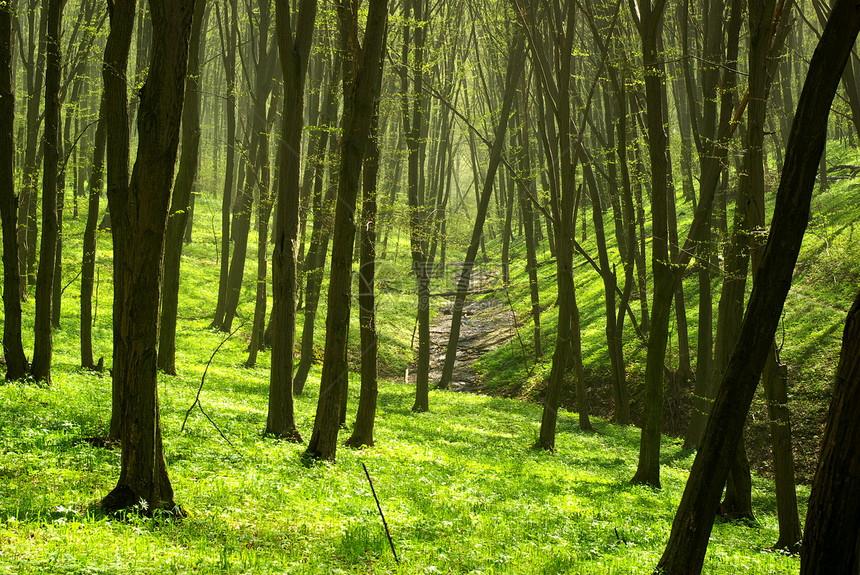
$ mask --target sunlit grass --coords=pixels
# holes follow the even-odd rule
[[[231,448],[196,410],[181,434],[178,429],[197,388],[192,381],[162,377],[161,394],[166,456],[177,498],[191,516],[180,522],[146,519],[120,521],[102,516],[94,507],[118,478],[119,453],[90,446],[81,439],[104,428],[109,411],[106,380],[83,374],[63,374],[52,389],[16,384],[0,387],[0,406],[6,416],[0,429],[0,539],[3,543],[0,563],[11,573],[166,573],[385,572],[408,573],[649,573],[663,547],[692,456],[670,440],[665,440],[662,491],[628,484],[635,466],[638,431],[597,422],[598,434],[579,433],[572,414],[561,413],[556,455],[530,449],[538,428],[540,406],[504,399],[433,391],[430,414],[412,415],[413,387],[386,382],[381,387],[375,448],[358,451],[340,448],[337,463],[304,467],[299,459],[303,446],[260,437],[265,415],[266,384],[260,374],[222,366],[202,395],[203,406],[235,446]],[[772,497],[758,483],[755,492],[759,525],[717,524],[710,544],[706,573],[794,573],[797,560],[762,551],[777,538]],[[360,463],[369,466],[402,564],[395,565]],[[299,428],[308,434],[316,398],[313,384],[297,402]],[[350,413],[354,413],[358,394],[351,393]]]

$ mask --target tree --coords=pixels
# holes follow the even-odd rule
[[[189,222],[189,212],[193,186],[196,179],[199,162],[201,90],[202,86],[201,63],[201,52],[205,52],[205,23],[208,13],[206,0],[196,0],[189,48],[188,67],[181,124],[182,136],[181,153],[172,195],[163,262],[164,272],[160,320],[158,354],[158,368],[171,375],[176,375],[175,357],[176,331],[179,293],[180,267],[185,229]]]
[[[92,306],[97,240],[97,232],[100,198],[102,191],[104,175],[104,162],[107,134],[105,111],[107,107],[103,90],[99,110],[98,124],[96,130],[92,163],[88,187],[88,209],[83,241],[80,302],[80,329],[81,365],[83,369],[99,370],[103,369],[103,357],[98,365],[93,361],[92,328],[93,319]]]
[[[54,277],[59,227],[57,210],[58,174],[61,151],[60,134],[60,109],[61,51],[60,36],[63,1],[51,0],[48,4],[46,69],[45,78],[45,128],[43,136],[43,152],[42,231],[36,292],[36,315],[34,329],[34,350],[31,374],[36,381],[51,383],[51,364],[53,355],[52,324]]]
[[[738,340],[720,385],[702,441],[685,488],[666,548],[656,568],[667,574],[700,573],[718,504],[728,473],[725,463],[736,450],[753,395],[772,344],[808,220],[811,195],[818,169],[818,161],[825,142],[829,111],[844,66],[860,28],[860,6],[846,0],[838,0],[811,60],[792,127],[774,210],[772,225],[755,280]]]
[[[820,459],[813,483],[807,513],[801,558],[801,575],[837,574],[856,575],[860,572],[860,422],[856,415],[856,407],[860,401],[860,295],[859,293],[846,319],[839,364],[837,368],[831,403],[823,439]]]
[[[102,71],[106,105],[103,111],[105,118],[107,134],[107,155],[106,153],[108,209],[111,209],[110,197],[126,198],[128,194],[129,148],[128,91],[127,71],[130,46],[136,8],[136,0],[130,0],[116,4],[109,10],[110,24],[110,32],[106,41]],[[109,439],[118,441],[121,437],[124,384],[123,379],[112,375],[112,406],[110,426],[108,435]],[[120,302],[114,297],[113,322],[114,333],[118,333],[122,327],[119,321]],[[113,354],[113,365],[117,366],[117,354],[119,350],[114,345]]]
[[[426,0],[407,0],[402,3],[404,18],[401,77],[402,121],[408,153],[407,188],[407,198],[409,210],[410,245],[412,257],[412,270],[416,278],[417,292],[417,312],[418,354],[416,370],[416,397],[412,409],[415,413],[429,411],[430,311],[430,280],[428,240],[429,221],[424,194],[423,170],[426,148],[422,143],[421,136],[424,124],[424,68],[426,29],[425,14]],[[409,93],[409,79],[412,75],[412,94]],[[410,67],[409,52],[413,54]]]
[[[162,275],[162,260],[172,184],[178,146],[194,0],[151,0],[149,4],[152,16],[152,57],[147,79],[141,91],[137,123],[139,138],[137,156],[126,194],[110,189],[108,197],[111,214],[114,255],[114,354],[113,379],[123,384],[121,408],[121,469],[118,485],[101,501],[104,510],[111,511],[138,506],[143,500],[145,512],[164,509],[176,515],[183,514],[175,502],[163,454],[157,386],[157,341],[159,298]],[[134,9],[134,0],[109,5],[112,27],[109,45],[114,34],[114,18],[119,26],[118,33],[123,40]],[[106,70],[110,64],[106,57],[105,81],[113,80],[109,100],[117,96],[115,78]]]
[[[376,81],[376,95],[363,170],[362,192],[363,196],[361,218],[358,226],[360,242],[359,281],[359,318],[361,345],[361,380],[359,404],[353,431],[346,444],[353,447],[374,446],[373,432],[378,392],[377,370],[378,342],[376,327],[376,304],[375,287],[377,216],[377,181],[380,161],[380,150],[378,142],[379,108],[379,95],[381,91],[383,62],[381,59]]]
[[[301,441],[294,419],[292,390],[293,381],[297,287],[297,267],[300,155],[303,120],[304,90],[317,6],[317,0],[300,0],[295,25],[291,22],[293,14],[288,4],[276,2],[276,30],[281,69],[284,80],[284,102],[279,156],[283,158],[278,177],[277,204],[272,261],[273,272],[272,347],[269,398],[266,433],[294,441]]]
[[[222,199],[221,220],[219,289],[215,313],[210,328],[220,328],[223,323],[230,258],[230,221],[233,191],[235,183],[236,113],[236,55],[238,40],[238,29],[237,0],[230,0],[230,14],[225,13],[222,20],[220,4],[215,4],[217,21],[218,19],[222,62],[224,70],[227,94],[224,100],[226,120],[226,162]]]
[[[324,91],[317,129],[311,132],[307,164],[313,168],[312,197],[311,207],[313,216],[310,241],[304,260],[305,285],[304,294],[304,318],[300,350],[300,358],[293,382],[294,393],[298,395],[303,392],[310,368],[315,359],[314,344],[314,332],[331,230],[336,179],[333,162],[326,162],[326,155],[333,158],[337,140],[330,135],[336,128],[337,100],[335,96],[341,67],[340,51],[326,49],[326,53],[333,52],[333,56],[327,58],[327,81],[322,89]],[[324,175],[327,168],[330,174],[329,183],[324,187]]]
[[[321,379],[321,386],[312,435],[305,454],[315,459],[335,460],[338,432],[340,427],[341,401],[347,382],[346,348],[350,316],[353,243],[356,229],[355,210],[360,176],[371,125],[387,29],[387,0],[370,0],[363,41],[359,45],[358,30],[358,4],[338,3],[338,16],[341,29],[341,44],[345,55],[343,76],[345,97],[340,172],[332,249],[332,260],[327,303],[326,341]]]
[[[18,200],[14,185],[14,114],[15,102],[12,87],[12,32],[11,19],[12,7],[10,1],[0,5],[0,217],[2,221],[3,245],[3,293],[4,315],[3,348],[6,365],[6,379],[16,380],[23,378],[26,374],[28,366],[22,343],[21,281],[18,260],[17,216]]]

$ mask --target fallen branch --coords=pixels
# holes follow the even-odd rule
[[[204,410],[200,401],[200,397],[208,370],[214,358],[223,345],[232,338],[232,336],[236,333],[245,325],[246,321],[243,321],[239,326],[235,328],[220,342],[211,355],[206,365],[193,403],[187,410],[180,429],[181,434],[184,430],[187,420],[195,406],[199,407],[201,412],[213,426],[220,435],[230,446],[235,451],[241,455],[239,451],[232,442],[228,439],[215,422]]]
[[[392,538],[383,513],[379,499],[377,495],[367,468],[363,462],[361,463],[368,481],[378,509],[385,531],[387,537],[396,563],[400,563],[399,559],[396,553]]]

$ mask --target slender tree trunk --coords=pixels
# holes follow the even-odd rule
[[[113,377],[123,384],[121,440],[122,447],[121,468],[118,484],[102,501],[102,507],[108,511],[130,508],[145,502],[144,512],[148,514],[155,509],[164,509],[175,515],[182,515],[182,510],[175,504],[162,449],[156,368],[159,295],[161,284],[163,249],[179,136],[194,0],[151,0],[153,31],[152,60],[146,82],[142,88],[138,114],[139,139],[137,157],[126,195],[109,194],[115,255],[114,350]],[[111,10],[112,29],[117,11],[126,9],[115,4]],[[108,98],[114,104],[123,99],[111,91]]]
[[[652,13],[651,0],[645,0],[641,17],[640,28],[645,69],[645,85],[652,186],[652,199],[651,204],[653,232],[652,253],[652,264],[654,283],[645,377],[645,402],[638,468],[632,482],[660,488],[659,460],[662,425],[664,362],[666,354],[671,306],[675,288],[673,273],[669,263],[668,230],[668,184],[667,163],[668,138],[663,124],[662,93],[665,88],[662,79],[657,48],[661,31],[662,11],[664,4],[658,2],[659,9]]]
[[[229,273],[230,251],[231,212],[233,192],[235,183],[236,111],[236,81],[235,77],[236,61],[236,48],[238,41],[238,29],[237,0],[230,0],[231,15],[225,14],[222,21],[219,6],[216,2],[216,14],[218,18],[227,95],[224,100],[226,113],[226,164],[222,198],[221,221],[219,286],[215,314],[209,329],[220,328],[223,323],[227,292],[227,282]]]
[[[287,3],[276,3],[276,29],[281,69],[284,80],[284,102],[281,129],[282,164],[279,169],[272,263],[273,288],[273,307],[271,316],[272,334],[272,347],[268,409],[265,433],[292,441],[302,441],[295,422],[292,389],[294,358],[297,284],[298,216],[300,204],[300,149],[302,136],[305,82],[317,8],[317,0],[301,0],[295,15]],[[293,15],[297,18],[294,29],[291,25]]]
[[[205,52],[204,22],[207,14],[206,0],[196,0],[191,33],[181,130],[182,146],[176,178],[174,185],[167,227],[163,263],[164,273],[162,290],[157,367],[170,375],[176,375],[176,330],[179,296],[180,271],[184,231],[189,222],[189,212],[190,200],[199,165],[201,87],[201,53]]]
[[[267,294],[267,279],[269,231],[269,226],[273,204],[273,194],[270,190],[270,171],[268,167],[269,145],[270,133],[279,107],[280,95],[279,85],[274,91],[271,101],[266,125],[267,131],[262,137],[261,145],[258,155],[258,161],[263,167],[259,189],[258,218],[257,265],[255,292],[255,306],[252,329],[251,341],[249,345],[249,356],[244,365],[252,368],[256,363],[257,354],[264,346],[264,337],[266,316]],[[277,165],[281,165],[284,158],[280,157]],[[279,146],[278,153],[283,154],[284,150]]]
[[[324,176],[327,168],[326,157],[327,151],[330,158],[334,155],[337,144],[329,135],[336,123],[337,101],[334,96],[341,66],[340,57],[336,51],[329,75],[329,83],[326,87],[320,117],[320,128],[318,137],[310,139],[313,149],[309,151],[307,162],[314,165],[312,209],[313,219],[310,244],[305,259],[304,319],[301,343],[300,359],[293,383],[293,392],[299,396],[303,391],[311,365],[315,362],[314,341],[315,325],[327,254],[334,207],[333,203],[336,186],[330,181],[324,192]],[[329,168],[329,173],[333,176],[334,169]]]
[[[387,24],[387,0],[370,0],[363,43],[359,46],[356,7],[338,3],[338,14],[340,19],[342,44],[346,57],[344,64],[344,111],[340,174],[333,243],[331,274],[328,293],[326,342],[321,379],[321,386],[312,435],[305,453],[312,458],[334,460],[336,452],[341,410],[341,397],[348,378],[348,366],[345,362],[350,313],[352,274],[352,252],[355,229],[354,215],[362,163],[367,145],[376,97],[380,64],[385,43]]]
[[[52,329],[53,296],[55,265],[59,228],[57,209],[58,175],[61,148],[60,137],[60,103],[59,98],[61,74],[61,44],[60,35],[62,16],[62,0],[50,0],[48,4],[47,44],[45,83],[45,128],[43,136],[43,151],[44,165],[43,170],[42,233],[40,249],[39,270],[36,288],[36,316],[34,324],[34,350],[31,374],[36,381],[51,383],[51,367],[53,352]]]
[[[15,193],[14,182],[14,109],[15,103],[12,82],[12,27],[11,23],[12,7],[10,2],[0,6],[0,217],[2,221],[3,247],[3,294],[4,316],[3,351],[6,364],[6,380],[17,380],[23,378],[26,374],[28,366],[22,343],[21,279],[18,264],[18,249],[17,222],[18,198]]]
[[[22,284],[21,289],[22,297],[26,297],[27,287],[35,283],[36,244],[38,237],[38,224],[36,216],[37,189],[38,183],[38,156],[41,94],[43,86],[46,52],[46,33],[48,10],[45,4],[39,12],[39,26],[37,32],[36,27],[37,1],[32,0],[28,10],[28,19],[30,44],[29,57],[26,62],[28,91],[31,96],[27,105],[26,119],[27,139],[22,172],[22,187],[19,205],[18,226],[18,245],[19,249],[18,262]]]
[[[99,109],[99,118],[95,137],[93,158],[88,187],[88,200],[87,217],[84,234],[81,276],[80,309],[80,328],[81,366],[85,369],[102,371],[104,358],[100,358],[98,365],[94,362],[92,336],[93,314],[93,293],[97,244],[97,232],[100,198],[102,191],[104,176],[104,161],[107,137],[106,114],[107,105],[105,92],[103,91]]]
[[[407,194],[409,209],[410,244],[412,257],[412,270],[416,278],[417,288],[417,312],[418,354],[416,370],[416,396],[412,409],[415,413],[429,411],[429,370],[430,350],[429,329],[430,307],[430,277],[427,235],[429,231],[428,209],[425,203],[423,179],[424,147],[421,143],[421,135],[425,121],[424,114],[423,73],[426,30],[424,24],[424,8],[427,0],[412,0],[404,3],[404,13],[407,19],[404,29],[402,84],[402,104],[403,122],[408,152],[408,175]],[[408,92],[408,75],[413,76],[411,97]],[[410,50],[413,54],[411,73],[407,70]],[[422,23],[416,27],[413,22]]]
[[[373,112],[363,169],[363,182],[362,187],[363,199],[359,233],[361,244],[359,278],[359,314],[361,345],[361,384],[358,409],[352,435],[346,442],[349,447],[374,446],[373,432],[378,392],[377,369],[378,343],[376,324],[375,274],[376,258],[377,186],[380,152],[378,142],[379,98],[373,103]],[[380,59],[376,82],[376,94],[381,93],[382,69],[385,61]]]
[[[529,278],[529,287],[532,319],[534,326],[534,347],[535,361],[542,357],[539,286],[537,272],[535,217],[530,199],[526,197],[525,191],[518,188],[518,198],[522,214],[525,231],[526,255],[526,265]],[[522,177],[526,178],[531,192],[535,191],[534,180],[531,170],[531,151],[527,111],[528,103],[526,92],[527,80],[523,77],[522,84],[524,88],[520,104],[515,111],[523,113],[517,115],[517,121],[519,128],[519,142],[522,149],[520,156],[520,170]]]

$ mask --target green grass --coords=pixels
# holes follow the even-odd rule
[[[0,572],[15,573],[607,573],[650,573],[664,545],[692,457],[669,438],[665,442],[662,491],[628,484],[635,468],[638,431],[597,421],[598,434],[576,432],[573,414],[561,413],[556,455],[530,449],[539,427],[539,405],[485,396],[432,392],[430,414],[411,414],[412,387],[386,382],[381,386],[375,448],[358,451],[340,448],[337,463],[304,467],[299,459],[303,446],[262,438],[267,387],[262,373],[224,365],[211,373],[201,398],[204,407],[236,447],[231,449],[198,411],[193,412],[183,434],[178,430],[197,389],[193,378],[162,378],[161,395],[166,457],[177,499],[190,513],[182,522],[134,518],[124,521],[103,516],[95,507],[119,476],[119,454],[82,441],[104,429],[109,415],[108,381],[90,374],[64,373],[51,389],[14,383],[0,387],[0,544]],[[798,560],[763,551],[777,536],[774,502],[765,483],[757,479],[755,493],[758,525],[716,524],[706,563],[707,573],[795,573]],[[360,463],[368,465],[402,563],[395,565]],[[308,434],[316,399],[314,385],[297,402],[299,427]],[[358,399],[352,393],[350,414]]]

